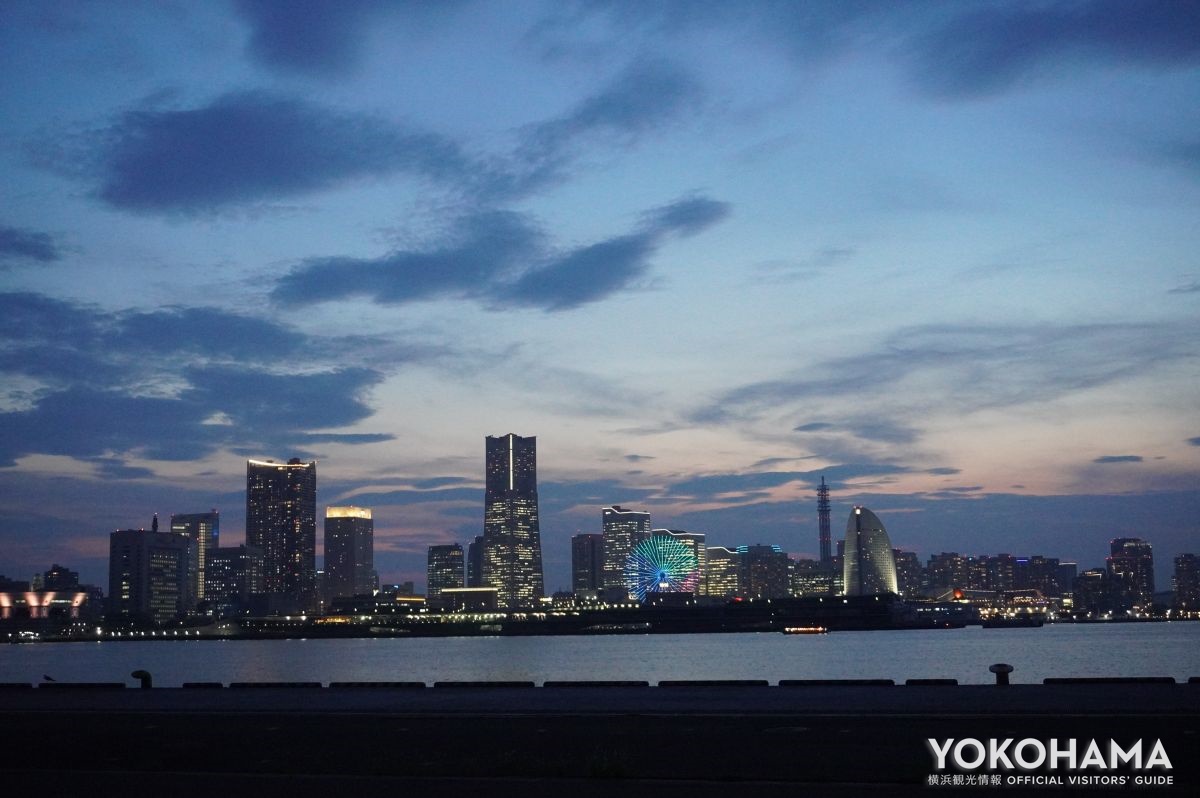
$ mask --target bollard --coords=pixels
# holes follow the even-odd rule
[[[152,688],[152,677],[149,671],[143,670],[136,670],[131,673],[131,677],[139,680],[142,689],[147,689]]]
[[[1011,665],[1003,663],[997,663],[989,666],[989,671],[996,675],[996,686],[1009,686],[1009,674],[1015,669]]]

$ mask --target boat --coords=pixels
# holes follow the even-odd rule
[[[781,629],[782,633],[786,635],[825,634],[829,631],[825,626],[788,626]]]

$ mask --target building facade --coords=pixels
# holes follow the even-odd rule
[[[738,547],[743,571],[741,583],[746,597],[753,598],[782,598],[791,595],[791,569],[789,556],[777,545],[747,545]]]
[[[633,595],[626,592],[625,569],[630,554],[637,545],[651,535],[650,513],[630,510],[615,505],[602,509],[603,562],[601,587],[609,594],[609,598],[621,601],[630,600]]]
[[[316,462],[305,463],[293,458],[285,464],[269,461],[248,460],[247,465],[246,543],[261,550],[263,555],[261,580],[264,593],[281,595],[293,601],[301,608],[310,609],[316,607]]]
[[[330,600],[345,597],[370,595],[374,592],[375,584],[373,553],[373,519],[371,509],[352,506],[332,507],[326,507],[324,526],[325,597]]]
[[[116,530],[110,536],[109,569],[109,614],[114,617],[127,619],[135,622],[161,624],[190,614],[195,609],[191,563],[196,557],[197,542],[182,535],[138,529]]]
[[[466,587],[471,588],[483,587],[483,564],[484,542],[483,536],[476,536],[468,546],[466,557]]]
[[[651,531],[653,536],[666,536],[677,540],[683,544],[692,552],[696,559],[699,575],[696,587],[696,595],[707,595],[706,575],[707,571],[707,557],[706,534],[700,533],[688,532],[684,530],[659,529]]]
[[[436,545],[428,547],[427,564],[427,580],[426,599],[435,605],[444,589],[464,589],[464,551],[459,543],[444,545]]]
[[[1190,614],[1200,612],[1200,556],[1189,553],[1177,555],[1174,561],[1173,587],[1174,593],[1174,609]]]
[[[207,587],[206,600],[213,615],[220,617],[240,614],[249,608],[251,596],[262,593],[261,571],[263,558],[261,550],[253,546],[242,545],[233,547],[217,547],[209,551],[206,579]]]
[[[603,584],[603,562],[604,540],[602,534],[580,534],[572,537],[572,591],[577,594],[587,591],[594,592],[600,590]]]
[[[206,568],[209,550],[219,547],[219,513],[214,509],[206,513],[176,514],[171,515],[170,532],[191,538],[197,542],[197,554],[193,569],[194,573],[193,580],[195,592],[198,600],[204,600],[206,596]]]
[[[1106,561],[1114,602],[1118,610],[1134,610],[1148,612],[1152,606],[1155,589],[1152,548],[1148,542],[1138,538],[1118,538],[1110,541],[1110,555]]]
[[[706,565],[705,584],[706,596],[722,598],[733,598],[743,595],[742,580],[742,557],[737,550],[721,546],[706,546]]]
[[[892,546],[882,523],[875,514],[865,507],[854,506],[848,518],[844,549],[844,594],[848,596],[873,595],[899,592]]]
[[[497,588],[499,606],[506,609],[535,606],[544,595],[544,589],[536,472],[536,438],[510,434],[498,437],[488,436],[485,442],[485,493],[483,571],[484,586]]]

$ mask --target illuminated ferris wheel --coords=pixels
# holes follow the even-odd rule
[[[655,535],[637,544],[630,553],[625,566],[625,581],[627,589],[642,602],[648,593],[687,592],[695,594],[700,575],[698,561],[695,551],[684,543],[674,538],[660,535]]]

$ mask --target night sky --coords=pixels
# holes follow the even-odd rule
[[[317,458],[319,506],[353,503],[375,510],[377,568],[383,581],[424,580],[425,547],[481,535],[485,435],[537,435],[546,589],[569,588],[569,536],[599,530],[603,504],[650,510],[655,525],[708,533],[709,544],[777,543],[795,556],[817,555],[816,484],[823,474],[833,489],[835,536],[854,502],[876,511],[899,548],[1062,557],[1098,567],[1113,536],[1145,537],[1154,545],[1160,589],[1169,589],[1170,558],[1200,548],[1200,10],[1196,2],[470,2],[2,2],[0,12],[0,573],[24,580],[58,561],[105,588],[108,533],[176,512],[222,511],[222,544],[243,542],[246,458]]]

